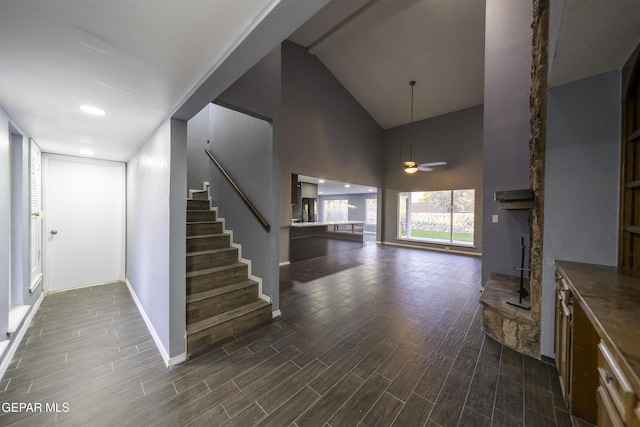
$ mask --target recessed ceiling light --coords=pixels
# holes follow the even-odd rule
[[[88,148],[82,148],[79,150],[80,154],[89,156],[93,156],[94,154],[93,150],[92,150]]]
[[[99,108],[93,106],[85,105],[81,105],[80,108],[82,111],[89,114],[101,116],[106,114],[105,111]]]
[[[323,194],[323,192],[321,191],[319,191],[318,194]]]
[[[325,180],[324,179],[320,179],[319,178],[318,183],[325,183]]]
[[[373,192],[375,190],[373,189],[368,189],[369,192]]]
[[[346,188],[350,188],[351,185],[349,184],[345,184],[344,187]]]

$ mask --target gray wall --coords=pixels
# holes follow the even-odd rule
[[[9,289],[11,282],[11,184],[11,136],[9,132],[9,125],[8,118],[4,112],[0,109],[0,299],[3,303],[0,306],[0,333],[4,334],[8,327],[9,293]]]
[[[384,221],[382,231],[383,241],[407,245],[407,240],[397,239],[398,209],[398,192],[413,191],[463,189],[475,189],[475,225],[474,236],[476,248],[455,248],[472,253],[479,253],[483,252],[482,239],[482,203],[483,195],[482,176],[483,154],[482,150],[483,134],[483,106],[479,106],[413,123],[413,157],[416,162],[446,161],[448,165],[435,168],[432,172],[418,172],[414,174],[406,174],[403,170],[403,162],[409,160],[409,124],[386,130],[384,134]],[[432,244],[412,241],[410,245],[437,248],[443,246]]]
[[[182,165],[186,165],[186,123],[172,119],[165,122],[127,164],[127,278],[141,305],[160,343],[164,360],[182,357],[186,352],[184,337],[186,329],[186,288],[185,283],[186,243],[184,238],[186,230],[186,171]]]
[[[289,228],[291,219],[290,186],[291,174],[295,173],[374,187],[382,187],[381,168],[383,130],[317,58],[307,53],[307,49],[286,40],[282,45],[282,130],[280,176],[280,261],[288,261]]]
[[[188,122],[188,188],[202,188],[202,181],[210,181],[214,176],[218,178],[217,170],[203,151],[207,140],[211,141],[212,150],[217,157],[221,149],[231,161],[223,165],[235,179],[242,179],[245,184],[240,187],[248,194],[247,185],[255,196],[249,197],[257,206],[256,198],[260,199],[260,210],[272,227],[267,235],[261,227],[254,233],[254,228],[257,222],[244,206],[238,206],[239,215],[233,210],[238,200],[234,194],[229,204],[218,199],[220,212],[232,212],[226,219],[227,228],[233,229],[235,242],[243,245],[243,257],[252,261],[252,273],[263,279],[263,292],[272,298],[274,310],[279,308],[279,294],[277,290],[279,279],[278,257],[279,249],[279,204],[272,201],[279,200],[280,176],[272,171],[278,171],[280,163],[281,58],[281,48],[277,46],[216,99],[215,103],[265,120],[257,120],[223,109],[216,105],[209,106]],[[249,151],[249,156],[257,164],[247,168],[244,164],[231,168],[236,158],[243,158],[236,154],[230,155],[226,152],[232,148],[227,144],[233,144],[243,152]],[[269,134],[259,135],[252,131],[247,135],[253,139],[244,141],[245,133],[251,126],[260,127]],[[268,168],[268,175],[258,173],[263,168]],[[212,193],[216,198],[220,195],[214,186]],[[269,157],[254,158],[259,152]],[[243,130],[244,119],[250,127]],[[224,122],[226,115],[232,119],[229,123]],[[256,185],[260,185],[260,191],[253,190]],[[270,165],[265,159],[271,159]],[[216,114],[211,111],[221,112]]]
[[[202,158],[205,146],[209,149],[249,199],[276,230],[278,221],[277,204],[278,197],[274,195],[272,180],[274,174],[272,160],[272,138],[273,132],[271,123],[215,104],[210,105],[188,122],[188,134],[206,135],[210,143],[190,137],[188,145],[189,161],[189,169],[198,156]],[[211,188],[212,205],[218,208],[219,216],[225,218],[225,228],[233,231],[233,241],[242,245],[242,257],[251,261],[253,274],[262,279],[262,292],[272,298],[274,311],[279,308],[279,282],[277,253],[278,233],[264,231],[262,226],[218,169],[207,157],[203,159],[208,162],[205,174],[202,180],[210,182]]]
[[[32,294],[29,290],[30,282],[30,212],[29,139],[13,124],[5,111],[0,106],[0,300],[0,332],[5,336],[1,340],[7,339],[5,334],[9,325],[9,311],[11,306],[30,306],[27,316],[31,315],[42,293],[42,286],[38,287]],[[15,341],[28,326],[23,322],[11,337],[11,346],[18,345]],[[7,351],[0,358],[0,366],[5,369],[8,364]],[[11,291],[11,301],[8,300]],[[0,375],[5,371],[0,370]]]
[[[554,331],[555,259],[610,265],[617,265],[618,243],[620,163],[621,74],[619,70],[548,89],[547,128],[544,238],[541,353],[548,356],[554,356],[553,337]]]
[[[11,249],[12,253],[11,270],[12,283],[11,293],[12,305],[16,306],[25,305],[32,305],[36,300],[42,290],[40,286],[35,296],[29,291],[30,281],[30,220],[30,176],[29,139],[19,134],[11,134],[11,153],[12,173],[11,190],[12,194],[11,205],[11,236],[12,244]]]
[[[532,1],[496,0],[486,0],[484,107],[483,183],[482,282],[486,281],[491,272],[516,275],[515,267],[520,265],[520,243],[522,235],[529,242],[528,210],[501,210],[494,198],[495,191],[526,189],[530,188],[529,173],[529,102],[531,78]],[[492,215],[498,215],[498,223],[492,223]]]

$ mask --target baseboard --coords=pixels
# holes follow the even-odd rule
[[[464,255],[476,256],[481,257],[483,253],[460,250],[440,248],[441,247],[426,246],[406,244],[402,243],[388,242],[375,242],[381,245],[385,245],[410,248],[414,249],[418,249],[448,253]]]
[[[125,278],[125,282],[132,297],[155,343],[165,363],[166,367],[170,367],[183,362],[187,360],[186,352],[172,358],[169,355],[153,326],[136,294],[129,281]]]
[[[1,381],[19,346],[26,332],[44,297],[44,293],[41,293],[37,300],[23,319],[20,325],[12,335],[12,337],[9,342],[3,353],[0,354],[0,381]]]
[[[281,316],[282,314],[280,309],[273,311],[272,314],[272,318],[275,318]]]
[[[279,263],[279,265],[280,267],[292,264],[289,262],[291,261],[283,261]]]

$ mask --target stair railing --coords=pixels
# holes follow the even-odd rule
[[[251,202],[242,191],[231,177],[213,155],[206,147],[204,150],[208,156],[218,168],[228,181],[235,190],[240,197],[251,211],[267,232],[271,231],[270,230],[270,225],[264,217]]]

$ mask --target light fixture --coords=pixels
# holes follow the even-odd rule
[[[349,188],[352,186],[349,184],[345,184],[344,186],[345,188]]]
[[[81,105],[79,108],[84,112],[89,114],[98,116],[102,116],[106,114],[105,111],[97,107],[88,105]]]
[[[416,81],[410,81],[411,91],[411,109],[409,133],[410,151],[410,158],[408,162],[404,162],[404,171],[407,173],[412,174],[418,171],[418,165],[414,162],[412,157],[413,153],[413,120],[414,98],[414,88]]]

